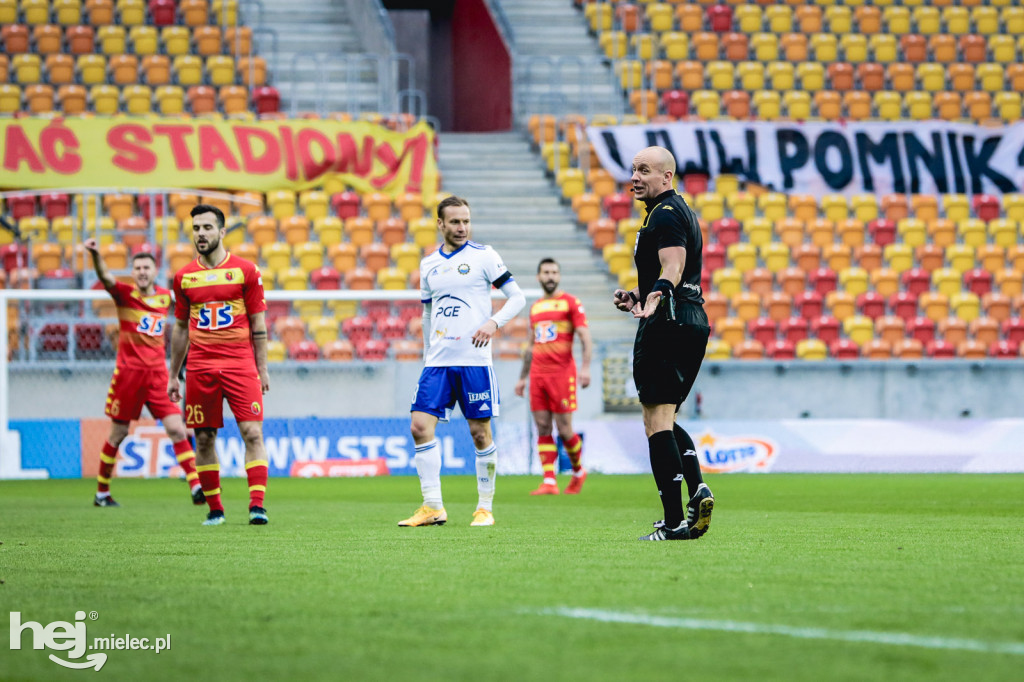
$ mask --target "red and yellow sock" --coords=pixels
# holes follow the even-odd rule
[[[203,490],[208,506],[211,511],[223,511],[224,509],[221,499],[221,494],[219,468],[219,463],[207,465],[198,465],[196,468],[199,480]]]
[[[263,507],[264,503],[264,498],[268,477],[268,464],[267,460],[255,460],[246,463],[246,470],[249,487],[250,499],[250,508],[255,507]]]
[[[178,462],[186,476],[186,480],[190,490],[199,484],[199,478],[195,464],[195,453],[188,438],[186,438],[173,444],[173,449]]]
[[[99,472],[97,476],[97,493],[109,493],[109,485],[116,463],[118,448],[105,441],[101,451]]]
[[[538,449],[543,471],[543,477],[544,483],[556,484],[555,468],[558,456],[557,449],[553,436],[538,436]]]
[[[573,434],[572,438],[564,443],[565,448],[571,464],[573,472],[579,472],[582,468],[581,464],[582,444],[582,440],[578,434]]]

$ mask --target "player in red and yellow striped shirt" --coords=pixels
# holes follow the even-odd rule
[[[132,278],[135,285],[119,282],[108,271],[99,254],[96,240],[90,239],[83,243],[91,258],[97,276],[115,302],[119,321],[118,349],[116,363],[107,398],[105,413],[111,420],[111,430],[102,448],[94,505],[104,507],[121,506],[110,496],[109,487],[120,444],[128,436],[130,422],[139,418],[144,404],[155,419],[161,420],[172,445],[177,460],[185,473],[194,504],[203,504],[205,500],[195,467],[195,454],[186,432],[179,407],[168,399],[165,389],[168,379],[165,357],[165,328],[171,301],[170,290],[155,285],[156,261],[150,253],[137,253],[132,260]]]
[[[177,376],[188,349],[186,384],[186,423],[196,430],[197,458],[199,476],[210,510],[204,525],[221,525],[225,519],[221,498],[219,468],[215,447],[217,429],[223,426],[223,401],[227,400],[246,446],[245,461],[250,493],[249,524],[262,526],[268,522],[264,501],[268,472],[268,462],[263,437],[263,394],[268,390],[266,308],[262,279],[255,265],[226,251],[222,241],[225,234],[225,217],[217,207],[199,204],[191,210],[193,241],[200,256],[177,272],[174,278],[176,326],[172,340],[171,373],[166,390],[173,401],[180,399],[180,387]]]
[[[531,410],[538,432],[538,447],[544,473],[542,483],[533,495],[559,494],[556,476],[557,448],[552,433],[552,421],[557,429],[572,465],[573,475],[565,490],[566,494],[579,494],[587,474],[581,463],[582,439],[573,429],[572,414],[577,408],[576,393],[577,373],[572,351],[574,335],[578,334],[583,347],[579,383],[584,388],[589,387],[592,342],[582,304],[579,299],[560,290],[560,267],[554,259],[546,258],[539,262],[537,278],[546,294],[531,306],[529,319],[532,332],[528,347],[525,352],[521,376],[515,388],[515,394],[522,397],[529,377]]]

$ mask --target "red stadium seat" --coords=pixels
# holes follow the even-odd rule
[[[809,273],[808,280],[808,284],[814,291],[823,296],[828,293],[837,289],[838,276],[832,269],[821,267]]]
[[[357,356],[362,360],[371,361],[379,361],[385,359],[389,346],[388,341],[384,340],[367,339],[360,342],[355,343],[355,348]]]
[[[811,328],[817,338],[829,345],[838,340],[840,333],[840,322],[834,317],[827,315],[822,315],[811,321]]]
[[[815,291],[805,291],[795,297],[794,304],[796,309],[801,317],[807,320],[812,320],[821,316],[823,311],[823,295]]]
[[[979,297],[992,291],[993,283],[993,277],[992,273],[980,268],[977,268],[964,273],[963,278],[964,286],[970,291],[978,295]]]
[[[334,194],[331,199],[331,205],[334,212],[338,217],[344,220],[350,218],[358,217],[360,209],[360,196],[351,190]]]
[[[869,222],[867,226],[869,234],[871,234],[873,243],[883,247],[887,245],[895,242],[896,234],[896,224],[893,220],[885,219],[877,219]]]
[[[288,354],[290,359],[298,361],[314,361],[319,359],[320,355],[320,350],[315,342],[308,340],[303,340],[288,347]]]
[[[973,209],[976,216],[980,219],[987,222],[994,220],[999,217],[1000,211],[1000,202],[997,196],[984,195],[976,195],[973,200]]]
[[[368,339],[372,336],[373,330],[373,321],[367,317],[358,316],[346,319],[342,323],[342,330],[346,337],[350,339],[353,343]]]
[[[151,17],[154,25],[159,26],[167,26],[175,24],[176,18],[176,6],[174,0],[149,0],[148,4],[150,17]]]
[[[703,263],[706,268],[712,271],[725,267],[726,261],[726,245],[719,243],[705,243],[703,254]]]
[[[1013,317],[1003,321],[1001,327],[1001,334],[1009,341],[1018,344],[1024,343],[1024,319],[1017,317]]]
[[[906,328],[908,336],[918,340],[927,346],[934,341],[936,330],[936,323],[931,319],[924,317],[916,317],[907,322]]]
[[[990,345],[988,354],[992,357],[998,359],[1012,359],[1018,356],[1020,349],[1020,344],[1016,342],[1008,340],[999,340]]]
[[[341,274],[333,268],[325,266],[310,272],[310,281],[314,289],[319,290],[336,290],[341,288]]]
[[[689,93],[679,90],[670,90],[663,93],[662,98],[662,107],[666,114],[674,118],[684,118],[689,115]]]
[[[873,320],[885,315],[886,309],[886,302],[884,297],[876,291],[867,291],[857,297],[856,305],[860,312]]]
[[[860,357],[860,348],[855,342],[849,339],[838,339],[830,344],[830,354],[835,358],[840,360],[849,359],[856,359]]]
[[[776,322],[770,318],[766,317],[760,317],[748,322],[748,334],[754,339],[766,347],[775,340],[777,333],[777,329]]]
[[[604,198],[604,203],[605,211],[610,219],[617,221],[630,217],[632,212],[632,205],[633,201],[630,195],[623,193],[617,193]]]
[[[276,88],[269,86],[262,86],[255,89],[253,93],[253,105],[257,114],[277,113],[280,109],[280,93]]]
[[[916,297],[926,292],[930,289],[931,278],[929,273],[925,270],[921,268],[913,268],[904,272],[901,277],[902,283],[905,290]]]
[[[802,317],[793,316],[784,320],[779,323],[779,331],[785,340],[795,344],[809,336],[809,320]]]
[[[726,247],[740,241],[741,233],[741,225],[739,221],[733,218],[722,218],[711,223],[712,233],[716,241]]]
[[[765,352],[767,357],[774,360],[791,360],[795,359],[795,343],[789,340],[775,340],[765,345]]]
[[[909,321],[917,317],[918,301],[918,295],[914,293],[906,291],[899,291],[892,295],[889,300],[889,307],[894,315],[901,318],[905,321]]]
[[[378,320],[376,326],[378,335],[382,338],[389,340],[400,339],[404,337],[406,332],[407,322],[398,317],[389,316]]]
[[[926,343],[925,349],[928,356],[935,358],[952,358],[956,357],[956,349],[954,345],[944,340],[933,340]]]

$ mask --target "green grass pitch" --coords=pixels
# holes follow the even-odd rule
[[[0,482],[0,679],[5,680],[429,680],[901,680],[1014,680],[1024,672],[1024,475],[785,475],[708,477],[717,501],[710,533],[697,542],[637,543],[661,513],[650,477],[591,476],[581,496],[529,497],[536,477],[499,478],[495,528],[469,528],[476,492],[473,478],[447,477],[444,481],[449,522],[445,527],[397,528],[420,500],[416,478],[271,480],[268,493],[269,527],[247,526],[245,481],[225,480],[226,526],[201,527],[204,510],[192,507],[180,480],[115,480],[112,490],[122,509],[92,508],[93,481]],[[88,636],[172,637],[168,652],[111,651],[101,672],[62,669],[47,659],[47,650],[33,650],[26,631],[21,650],[10,651],[8,612],[21,611],[22,622],[72,621],[76,610],[96,611],[97,621],[87,621]]]

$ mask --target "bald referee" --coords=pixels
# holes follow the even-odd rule
[[[640,321],[634,345],[633,374],[642,407],[652,469],[664,510],[664,520],[655,523],[655,531],[639,539],[649,541],[698,539],[707,531],[715,499],[703,481],[694,443],[688,433],[675,423],[675,415],[691,389],[703,360],[710,332],[701,293],[702,237],[696,216],[671,185],[677,167],[671,152],[661,147],[648,147],[634,156],[631,181],[635,198],[645,202],[647,215],[636,239],[634,258],[638,274],[638,287],[630,291],[619,289],[614,292],[614,303],[620,311],[631,312]],[[684,513],[681,484],[685,479],[689,500]]]

